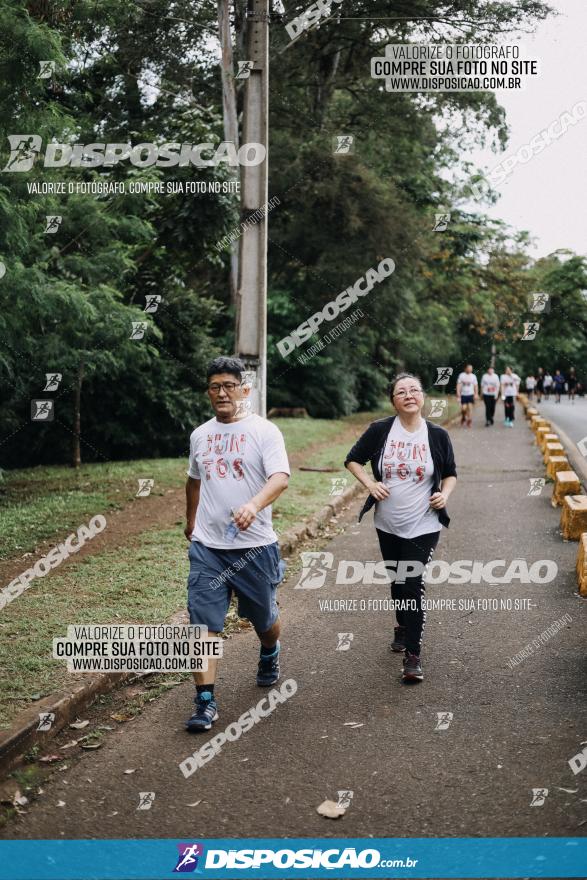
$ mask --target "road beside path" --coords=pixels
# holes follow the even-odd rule
[[[342,532],[320,548],[333,557],[323,586],[315,590],[293,588],[299,577],[294,572],[279,593],[284,626],[282,661],[283,676],[297,682],[296,694],[186,780],[177,765],[265,695],[253,684],[258,647],[250,632],[226,643],[217,689],[221,717],[211,734],[188,736],[182,722],[190,713],[193,687],[186,682],[152,704],[137,719],[111,732],[103,748],[74,757],[66,771],[56,772],[27,812],[3,830],[10,838],[70,838],[351,837],[582,836],[587,828],[587,771],[574,776],[568,763],[587,738],[586,693],[587,604],[577,596],[574,569],[577,544],[563,542],[558,532],[559,512],[551,507],[548,485],[540,496],[528,496],[531,478],[545,475],[541,459],[518,406],[515,428],[485,427],[481,406],[476,406],[473,429],[451,429],[460,480],[450,503],[451,527],[442,533],[437,560],[554,560],[559,574],[547,584],[439,584],[429,587],[427,598],[481,601],[474,610],[428,612],[423,655],[425,682],[408,688],[400,682],[401,657],[387,650],[394,619],[389,611],[321,611],[324,600],[388,599],[388,585],[336,585],[335,572],[340,560],[376,561],[380,559],[371,513],[357,526],[358,502],[339,523]],[[512,670],[506,662],[567,613],[572,621]],[[337,800],[338,791],[353,791],[351,805],[341,820],[320,818],[315,809],[326,798]],[[483,600],[530,600],[526,611],[483,611]],[[151,809],[138,811],[139,791],[156,793]],[[549,789],[543,806],[530,806],[535,788]],[[337,650],[339,633],[353,633],[350,651]],[[438,730],[438,712],[454,715],[447,730]]]

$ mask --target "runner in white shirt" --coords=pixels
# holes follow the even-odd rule
[[[461,407],[461,426],[465,425],[470,428],[472,425],[472,414],[475,401],[478,397],[478,382],[476,377],[473,373],[473,367],[469,363],[460,374],[457,381],[457,396],[459,399]]]
[[[506,427],[513,427],[513,423],[515,418],[515,400],[519,393],[520,377],[512,371],[511,367],[508,366],[500,378],[502,397],[504,401],[505,419],[504,423]]]
[[[550,393],[552,389],[553,383],[553,378],[551,374],[547,371],[544,376],[543,381],[543,386],[544,394],[548,402]]]
[[[188,610],[191,624],[207,627],[210,636],[222,632],[233,592],[237,595],[239,615],[248,619],[256,630],[261,645],[256,682],[264,688],[279,680],[280,623],[275,590],[283,575],[284,568],[271,518],[271,505],[287,487],[290,472],[283,437],[276,425],[248,411],[246,405],[250,387],[243,383],[244,362],[235,357],[218,357],[207,368],[208,394],[215,417],[196,428],[191,435],[188,475],[186,487],[186,537],[189,542]],[[195,710],[185,726],[189,732],[207,731],[218,717],[217,704],[214,694],[216,660],[209,658],[206,672],[193,672],[196,685]]]
[[[499,396],[500,386],[500,379],[491,365],[481,379],[481,390],[485,406],[486,420],[486,426],[490,426],[494,424],[494,419],[496,403]]]
[[[532,400],[534,391],[536,387],[536,379],[533,375],[529,375],[525,381],[525,385],[527,393],[528,399]]]

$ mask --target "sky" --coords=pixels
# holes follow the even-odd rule
[[[570,248],[580,254],[587,254],[586,216],[587,192],[587,115],[572,126],[557,140],[525,164],[517,164],[508,179],[495,188],[500,194],[498,202],[486,211],[490,216],[501,219],[515,228],[528,230],[536,240],[533,257],[542,257],[559,248]],[[539,24],[534,34],[519,36],[519,44],[524,47],[523,58],[536,58],[539,63],[539,77],[526,77],[526,88],[520,92],[501,91],[497,93],[497,100],[506,110],[510,136],[508,146],[501,156],[489,150],[477,150],[469,156],[479,167],[490,170],[503,158],[528,143],[537,134],[579,101],[587,102],[587,0],[550,0],[550,5],[560,13]]]

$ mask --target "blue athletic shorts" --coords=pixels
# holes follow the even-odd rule
[[[468,404],[473,404],[474,402],[474,395],[462,395],[461,398],[461,405]]]
[[[238,599],[238,614],[251,622],[257,632],[262,633],[271,628],[278,618],[278,610],[276,600],[276,588],[283,578],[286,564],[281,560],[277,541],[271,545],[234,550],[212,549],[197,541],[192,541],[188,553],[190,564],[188,580],[188,609],[191,624],[209,627],[209,631],[222,632],[233,591]]]

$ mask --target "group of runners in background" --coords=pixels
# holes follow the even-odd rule
[[[574,403],[575,395],[584,396],[584,387],[578,380],[574,368],[570,368],[566,376],[559,369],[555,370],[553,375],[539,367],[535,376],[531,375],[526,378],[525,383],[529,399],[533,399],[535,393],[537,402],[541,401],[543,396],[547,401],[551,393],[555,396],[555,402],[560,403],[562,394],[567,393],[570,401]]]
[[[504,403],[504,426],[512,428],[515,418],[515,401],[519,393],[522,380],[508,365],[501,376],[496,373],[493,367],[489,367],[482,377],[480,391],[485,407],[485,423],[487,427],[494,425],[496,405],[500,393]],[[575,394],[584,395],[583,387],[576,377],[575,368],[570,368],[566,376],[557,368],[553,375],[539,367],[535,375],[531,374],[525,380],[525,389],[530,400],[536,395],[537,402],[541,402],[543,396],[547,401],[552,392],[556,402],[560,403],[562,394],[566,392],[574,404]],[[473,366],[469,363],[457,378],[457,394],[461,408],[461,425],[470,428],[472,424],[472,415],[475,402],[479,397],[479,383],[473,371]]]

